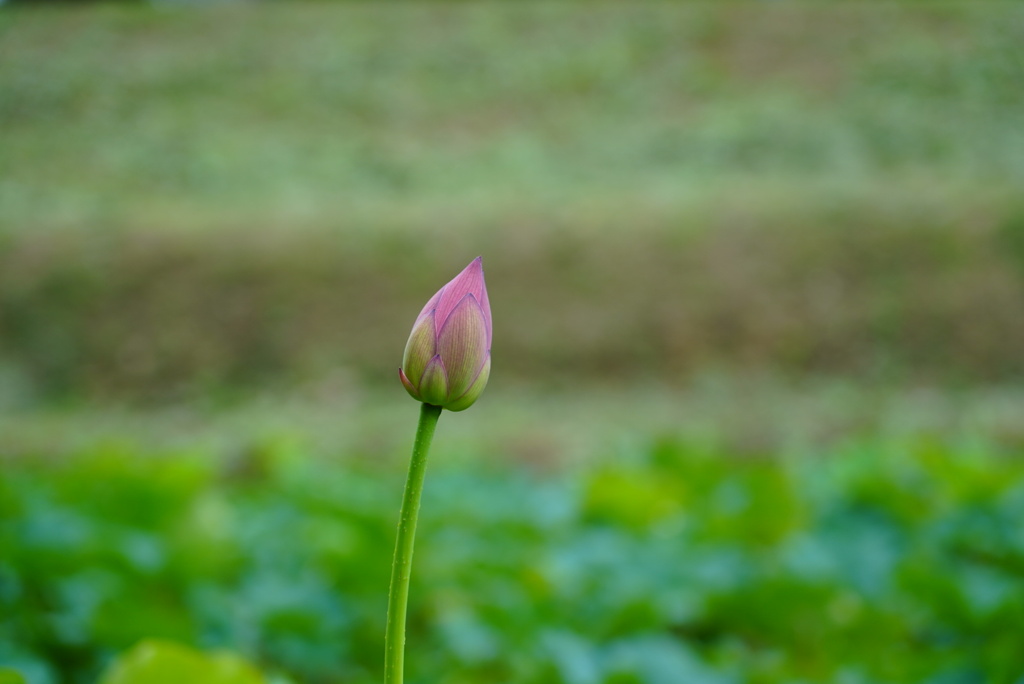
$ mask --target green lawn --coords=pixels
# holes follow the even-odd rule
[[[0,160],[0,223],[8,229],[67,227],[205,227],[219,225],[359,225],[371,231],[407,221],[485,219],[586,210],[625,219],[735,196],[737,186],[754,202],[811,188],[840,192],[1007,193],[1024,179],[1024,137],[1018,122],[1024,110],[1020,54],[1022,9],[1013,3],[838,5],[737,3],[622,6],[552,5],[382,5],[292,3],[190,10],[118,6],[49,9],[15,8],[0,15],[0,115],[4,152]]]

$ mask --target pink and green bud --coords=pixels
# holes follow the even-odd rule
[[[430,299],[417,318],[406,346],[399,374],[401,381],[411,396],[417,400],[453,411],[461,411],[473,404],[483,391],[489,377],[492,328],[490,307],[483,275],[482,260],[479,256]]]

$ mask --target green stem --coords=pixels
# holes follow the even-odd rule
[[[403,684],[403,673],[406,617],[415,533],[426,467],[427,455],[440,413],[442,408],[424,403],[421,410],[402,504],[390,587],[385,642],[385,684]]]

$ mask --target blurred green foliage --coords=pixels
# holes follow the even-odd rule
[[[484,255],[495,303],[496,379],[504,372],[533,382],[651,377],[675,382],[710,364],[882,377],[1001,381],[1024,374],[1024,264],[1021,247],[1024,171],[1023,9],[1017,3],[857,4],[684,3],[647,5],[381,4],[290,3],[207,8],[204,12],[110,5],[40,11],[18,6],[0,13],[0,389],[8,403],[58,399],[171,399],[304,385],[337,368],[367,380],[391,379],[401,343],[424,295],[478,253]]]
[[[248,663],[229,653],[206,655],[176,643],[157,640],[149,640],[141,643],[116,661],[101,678],[100,684],[181,684],[186,682],[192,684],[265,684],[266,679]]]
[[[0,684],[25,684],[25,680],[20,673],[12,669],[0,667]]]
[[[978,442],[952,443],[925,437],[904,440],[852,439],[819,453],[740,458],[668,435],[639,447],[614,450],[582,467],[538,470],[504,463],[458,467],[439,458],[428,478],[413,582],[408,663],[410,681],[448,683],[507,681],[528,684],[965,681],[1014,684],[1024,667],[1024,544],[1018,524],[1024,513],[1024,465],[1017,455]],[[149,637],[239,652],[268,672],[311,683],[379,681],[389,562],[401,473],[366,462],[315,459],[284,443],[268,443],[229,463],[204,453],[144,453],[108,446],[44,459],[7,461],[0,489],[0,528],[5,550],[0,566],[0,663],[24,671],[31,684],[93,681],[114,655]],[[182,651],[188,668],[202,657]],[[116,667],[131,668],[139,651]]]

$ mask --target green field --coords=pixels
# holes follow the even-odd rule
[[[483,255],[495,323],[491,386],[469,412],[442,416],[428,475],[412,586],[406,682],[415,684],[1021,684],[1024,671],[1024,58],[1024,6],[1010,2],[778,3],[266,3],[182,7],[165,4],[16,4],[0,8],[0,684],[379,684],[389,566],[417,408],[394,377],[410,325],[425,299],[476,255]]]
[[[855,383],[800,383],[707,377],[683,393],[648,387],[538,396],[494,386],[469,412],[442,416],[427,484],[412,591],[407,681],[461,683],[504,681],[528,684],[782,682],[1017,682],[1024,663],[1019,647],[1024,634],[1024,544],[1018,524],[1024,512],[1024,392],[1004,390],[872,390]],[[201,408],[52,410],[9,416],[0,425],[8,445],[0,491],[2,621],[0,661],[39,682],[95,682],[114,656],[152,638],[240,654],[277,681],[343,683],[380,682],[387,570],[416,405],[397,387],[330,404],[266,399],[220,413]]]
[[[497,371],[538,382],[600,376],[612,382],[641,378],[681,384],[708,364],[881,379],[1004,382],[1024,376],[1024,130],[1023,8],[1013,2],[958,4],[665,4],[632,6],[279,4],[186,9],[128,6],[13,8],[0,14],[0,364],[10,404],[73,399],[171,400],[266,387],[294,390],[340,370],[373,385],[392,378],[394,361],[379,350],[398,347],[423,296],[480,253],[494,282]]]
[[[1015,3],[868,5],[716,4],[585,7],[578,5],[385,5],[283,4],[190,11],[113,7],[52,11],[15,10],[2,15],[4,153],[3,222],[16,227],[193,227],[223,223],[245,227],[393,223],[432,219],[507,221],[553,211],[598,230],[582,209],[605,215],[602,224],[652,222],[651,213],[732,197],[754,202],[779,190],[879,191],[898,201],[907,190],[935,201],[947,196],[1015,194],[1024,178],[1020,46],[1022,10]]]

